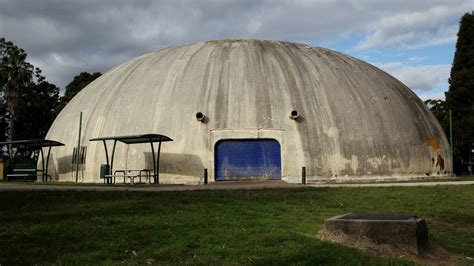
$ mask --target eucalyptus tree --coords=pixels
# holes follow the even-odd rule
[[[7,41],[3,38],[0,38],[0,88],[6,108],[6,134],[7,140],[11,140],[15,138],[15,125],[17,118],[16,113],[21,100],[21,96],[24,90],[33,83],[35,78],[40,81],[44,79],[41,75],[41,71],[28,62],[26,60],[27,54],[23,49],[19,48],[11,42]]]

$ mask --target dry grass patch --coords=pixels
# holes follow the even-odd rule
[[[430,242],[430,246],[428,252],[420,256],[411,253],[392,245],[384,243],[378,243],[366,237],[360,236],[351,236],[341,233],[333,233],[323,229],[318,232],[317,237],[321,240],[339,244],[357,249],[371,255],[409,260],[413,261],[420,264],[439,265],[469,264],[474,262],[472,258],[459,255],[451,252],[437,245]]]

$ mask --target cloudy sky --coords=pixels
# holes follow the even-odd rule
[[[279,40],[304,43],[333,49],[365,60],[385,70],[405,83],[423,99],[444,97],[443,92],[447,90],[450,69],[454,54],[456,38],[460,18],[465,13],[474,10],[474,1],[470,0],[385,0],[323,0],[303,1],[211,0],[207,1],[151,0],[0,0],[0,35],[28,52],[28,61],[42,69],[46,79],[62,88],[77,74],[83,71],[93,72],[97,71],[104,72],[114,66],[139,55],[166,47],[213,39],[244,38]]]

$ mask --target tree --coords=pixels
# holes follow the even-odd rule
[[[0,142],[2,142],[6,141],[6,129],[7,119],[6,115],[7,113],[6,106],[4,102],[5,101],[0,101]]]
[[[474,143],[474,12],[464,14],[461,20],[460,25],[453,64],[449,81],[450,86],[449,90],[446,94],[446,103],[448,108],[452,110],[453,126],[453,155],[456,169],[454,171],[459,173],[465,171],[460,169],[460,167],[466,167],[470,157],[472,143]]]
[[[54,118],[54,110],[58,104],[59,95],[59,90],[56,86],[45,81],[45,79],[41,74],[41,70],[26,61],[27,54],[23,49],[19,48],[11,42],[7,41],[3,38],[0,38],[0,92],[1,96],[0,105],[0,140],[12,140],[38,138],[43,138],[50,126]],[[31,160],[31,151],[18,149],[17,148],[15,157],[27,160]],[[9,155],[13,155],[13,149],[11,144],[8,148]],[[12,162],[9,162],[10,167]]]
[[[438,120],[446,135],[449,136],[449,110],[447,106],[446,101],[438,99],[436,100],[429,99],[424,102],[427,107],[428,107]]]
[[[56,86],[45,81],[41,81],[43,82],[31,84],[21,95],[23,100],[21,105],[18,106],[17,115],[17,121],[15,130],[17,133],[16,137],[19,139],[36,139],[45,137],[55,117],[54,112],[59,103],[59,88]]]
[[[66,86],[65,94],[64,95],[61,99],[60,103],[57,109],[56,113],[59,113],[70,100],[85,87],[94,80],[102,75],[100,72],[91,73],[85,72],[81,72],[80,74],[75,76],[71,82]]]
[[[7,140],[11,140],[15,138],[15,125],[17,118],[16,114],[17,108],[20,102],[20,96],[25,88],[29,86],[33,82],[35,77],[40,80],[42,80],[41,72],[37,67],[35,70],[34,66],[26,61],[27,54],[24,50],[19,48],[12,43],[7,41],[3,38],[0,38],[0,54],[1,58],[0,67],[0,87],[6,106],[7,136]]]

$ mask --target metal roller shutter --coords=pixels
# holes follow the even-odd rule
[[[215,147],[215,180],[239,180],[262,179],[281,179],[281,156],[280,145],[276,140],[270,139],[245,139],[241,140],[227,140],[219,141]]]

